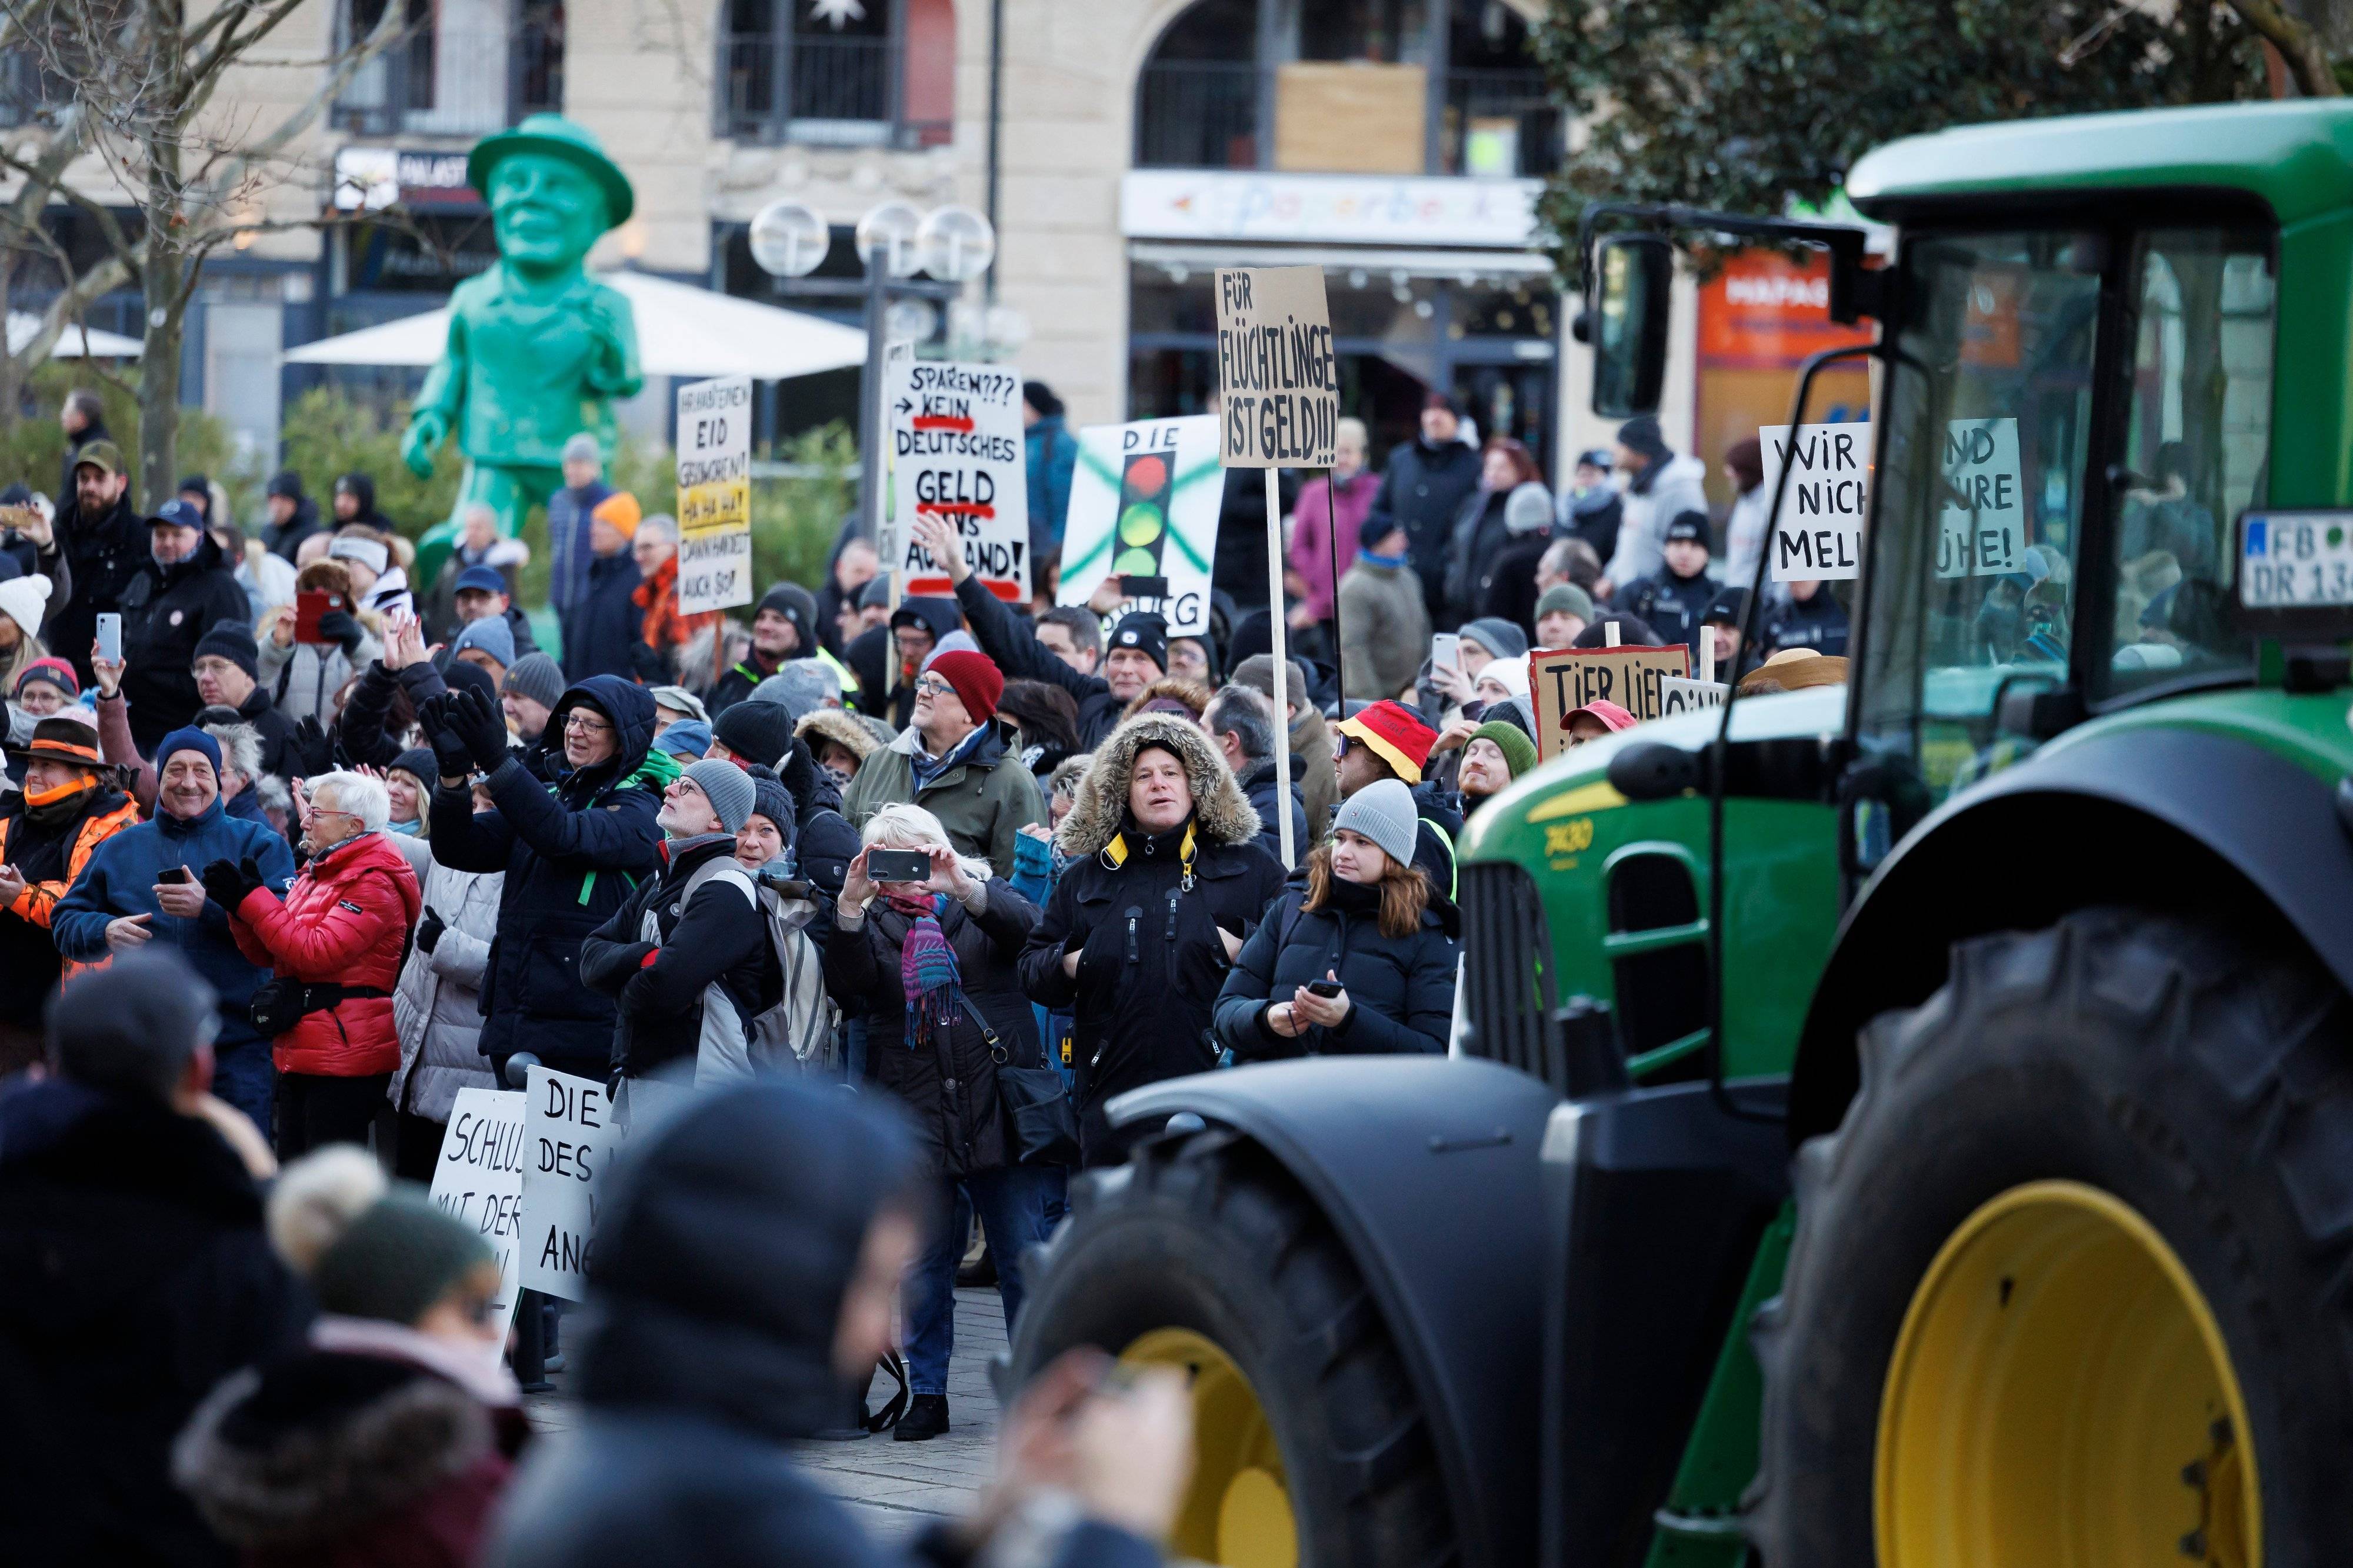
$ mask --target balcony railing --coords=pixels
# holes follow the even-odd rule
[[[531,112],[563,109],[564,26],[562,7],[531,4],[511,19],[504,6],[446,3],[432,19],[420,21],[358,70],[333,109],[334,125],[364,135],[480,136],[505,129]]]
[[[1139,167],[1250,169],[1259,166],[1259,126],[1261,76],[1256,65],[1248,62],[1167,61],[1149,65],[1140,75],[1134,163]]]
[[[1444,173],[1459,174],[1541,176],[1558,167],[1563,149],[1564,120],[1559,107],[1550,99],[1542,71],[1453,71],[1446,78],[1441,142]]]
[[[721,134],[739,141],[845,146],[886,146],[909,149],[945,143],[953,132],[948,121],[909,118],[904,106],[904,50],[892,38],[752,33],[730,35],[723,41]]]

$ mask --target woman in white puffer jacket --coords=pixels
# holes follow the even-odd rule
[[[409,857],[422,889],[421,918],[393,999],[402,1063],[390,1080],[386,1095],[396,1111],[396,1174],[430,1183],[457,1093],[462,1088],[499,1088],[477,1045],[482,1020],[477,1008],[501,895],[503,874],[458,871],[431,858],[429,838],[396,838],[392,841]]]

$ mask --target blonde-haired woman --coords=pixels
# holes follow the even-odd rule
[[[996,1068],[1042,1065],[1035,1021],[1016,963],[1039,918],[1037,909],[981,862],[956,855],[938,817],[920,805],[895,804],[878,809],[863,828],[864,847],[849,867],[823,957],[828,988],[843,1007],[866,1011],[867,1079],[905,1102],[939,1193],[938,1215],[951,1213],[958,1183],[969,1194],[998,1264],[998,1289],[1009,1328],[1023,1300],[1019,1259],[1032,1244],[1044,1241],[1048,1170],[1015,1164],[1004,1139]],[[950,1426],[944,1384],[953,1346],[954,1277],[965,1238],[937,1226],[906,1279],[905,1337],[913,1404],[895,1431],[900,1440],[924,1440]],[[876,881],[868,869],[877,850],[913,851],[923,856],[929,874],[920,880]]]
[[[1246,942],[1222,988],[1216,1011],[1216,1034],[1239,1060],[1331,1054],[1442,1053],[1451,1022],[1457,973],[1459,914],[1412,864],[1417,829],[1415,804],[1403,783],[1385,779],[1351,795],[1335,817],[1333,839],[1311,852],[1305,889],[1282,899]]]

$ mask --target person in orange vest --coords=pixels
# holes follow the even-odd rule
[[[0,794],[0,1069],[23,1065],[22,1049],[39,1050],[46,1001],[63,972],[81,967],[61,961],[51,933],[52,911],[99,843],[140,820],[138,806],[112,784],[112,773],[103,764],[94,728],[83,719],[61,716],[40,719],[25,746],[9,748],[8,754],[22,788]]]

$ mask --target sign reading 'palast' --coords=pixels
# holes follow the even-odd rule
[[[749,468],[752,398],[750,377],[734,375],[681,385],[677,394],[677,514],[680,531],[677,586],[680,614],[691,615],[744,605],[752,600]]]
[[[1330,468],[1339,413],[1337,371],[1321,268],[1222,268],[1217,274],[1218,359],[1220,393],[1220,459],[1223,467]]]

